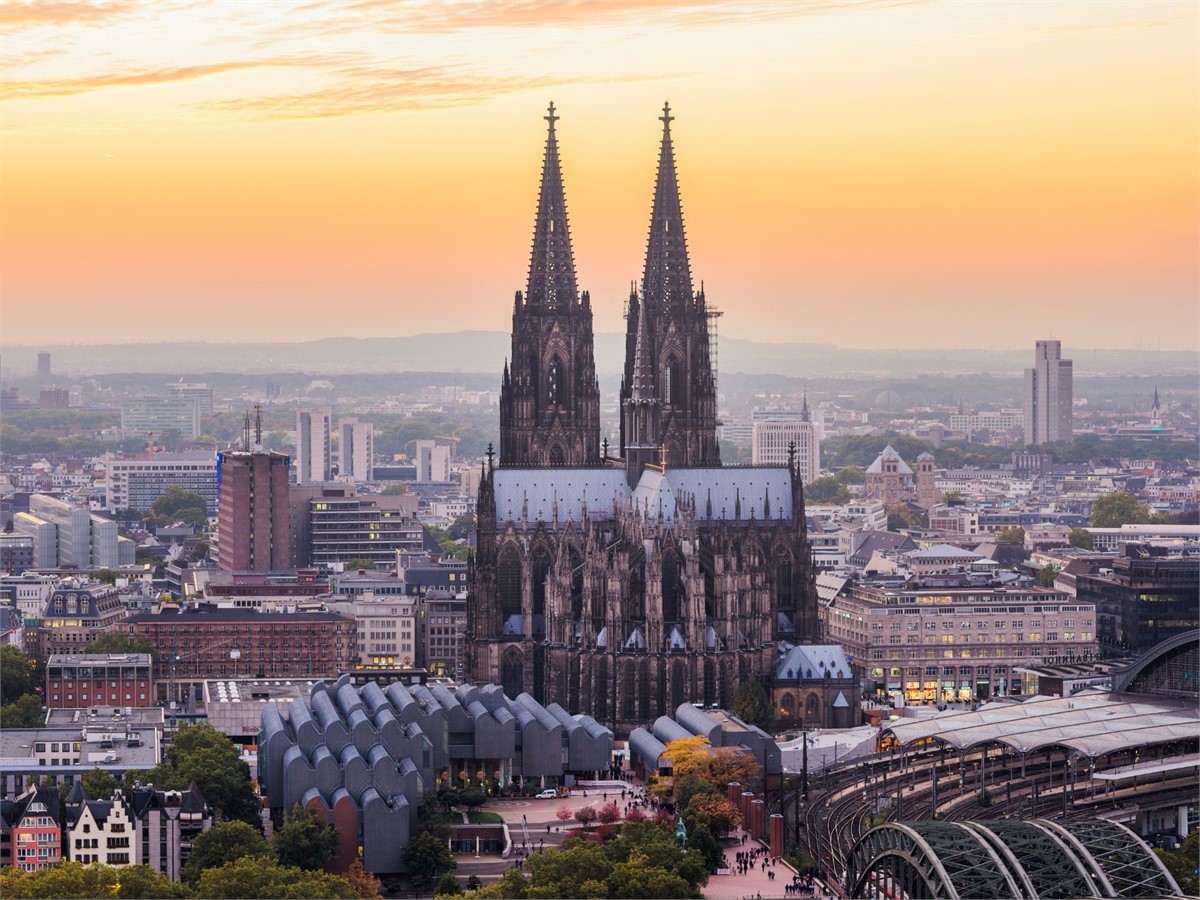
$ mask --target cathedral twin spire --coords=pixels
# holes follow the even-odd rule
[[[546,118],[548,127],[526,293],[517,295],[513,313],[511,372],[507,360],[501,388],[501,459],[503,466],[590,465],[599,462],[599,405],[589,296],[578,294],[557,139],[555,106],[550,104]],[[664,103],[662,136],[641,294],[632,296],[628,318],[625,375],[622,384],[621,450],[634,481],[642,471],[641,455],[628,453],[634,425],[630,401],[641,407],[636,427],[638,448],[654,447],[667,454],[673,465],[720,465],[716,439],[715,383],[710,362],[708,322],[702,294],[693,293],[670,128],[673,117]]]
[[[573,305],[577,298],[577,286],[555,127],[558,117],[552,102],[544,119],[549,122],[525,302],[529,304],[555,308]]]

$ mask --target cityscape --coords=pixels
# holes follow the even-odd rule
[[[34,3],[0,4],[6,31],[0,261],[0,893],[7,897],[934,898],[1183,897],[1200,895],[1200,309],[1195,5],[910,2],[621,4],[360,2]]]

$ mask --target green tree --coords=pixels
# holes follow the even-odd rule
[[[677,781],[674,786],[674,798],[677,809],[687,809],[695,796],[702,794],[709,794],[717,792],[717,788],[699,778],[692,777]]]
[[[253,898],[257,900],[272,900],[276,898],[318,898],[322,900],[351,900],[362,897],[373,897],[379,894],[363,893],[366,888],[343,877],[291,867],[281,866],[271,858],[243,857],[224,865],[206,869],[194,886],[192,896],[198,900],[224,900],[228,898]]]
[[[296,804],[286,816],[280,829],[272,838],[271,845],[281,864],[311,870],[320,869],[337,855],[339,845],[337,829],[327,822],[322,822],[315,813]]]
[[[360,570],[373,571],[377,569],[377,565],[373,560],[364,558],[355,558],[345,562],[344,566],[345,572],[354,572]]]
[[[468,810],[476,810],[487,802],[487,795],[482,787],[475,785],[469,785],[458,790],[458,802],[468,808]]]
[[[165,522],[181,521],[198,526],[206,526],[208,522],[207,501],[201,495],[187,491],[175,485],[168,485],[160,496],[153,501],[151,510],[155,518]]]
[[[125,898],[129,900],[148,900],[152,898],[180,898],[188,896],[186,886],[171,882],[167,875],[142,864],[117,867],[97,863],[86,865],[76,861],[65,861],[56,865],[43,868],[36,872],[21,872],[10,866],[0,870],[0,896],[7,898]]]
[[[101,568],[93,573],[93,577],[98,581],[105,584],[113,585],[118,577],[118,573],[110,568]]]
[[[1079,527],[1070,529],[1068,533],[1068,541],[1071,546],[1087,550],[1093,550],[1095,541],[1094,536],[1087,528]]]
[[[768,733],[773,732],[774,718],[773,705],[760,681],[755,678],[748,678],[739,684],[731,706],[731,712],[747,724],[755,725]]]
[[[248,824],[240,821],[218,823],[194,839],[191,852],[181,872],[182,880],[189,884],[195,884],[206,870],[219,867],[247,856],[265,860],[271,856],[271,851],[262,835]]]
[[[161,769],[164,777],[170,781],[169,787],[182,790],[193,782],[197,784],[219,819],[226,821],[240,820],[257,829],[261,818],[261,805],[251,783],[248,765],[242,761],[233,743],[222,733],[205,724],[185,726],[178,731]]]
[[[1002,542],[1015,543],[1024,544],[1026,533],[1024,528],[1020,526],[1012,526],[1002,529],[997,535],[997,541]]]
[[[27,694],[34,692],[35,682],[35,669],[29,658],[16,647],[6,645],[0,647],[0,703],[10,704]]]
[[[805,485],[805,494],[806,498],[815,502],[844,504],[850,500],[852,496],[845,486],[832,475],[823,475]]]
[[[456,518],[446,530],[445,534],[448,539],[453,540],[469,539],[475,533],[476,527],[476,521],[474,516],[467,514]]]
[[[838,471],[835,476],[836,480],[842,485],[861,484],[865,484],[865,471],[861,467],[855,466],[846,466]]]
[[[84,773],[81,779],[83,787],[90,798],[98,800],[109,800],[118,786],[117,779],[111,774],[101,769],[96,765],[90,770]]]
[[[1115,528],[1125,524],[1148,524],[1151,520],[1151,510],[1147,505],[1138,503],[1134,495],[1124,492],[1116,492],[1098,498],[1093,505],[1090,523],[1093,528]]]
[[[445,842],[426,832],[411,840],[403,852],[402,859],[411,879],[418,885],[423,885],[458,867]]]
[[[700,824],[688,834],[687,847],[697,851],[703,856],[707,867],[710,871],[722,867],[724,863],[724,856],[720,845],[707,825]]]
[[[1157,849],[1153,850],[1174,878],[1184,895],[1189,896],[1200,895],[1200,841],[1200,831],[1192,830],[1175,851]]]
[[[35,694],[26,694],[14,702],[0,708],[0,729],[36,728],[45,724],[45,716],[40,695]]]
[[[1036,577],[1039,584],[1044,587],[1052,588],[1060,570],[1053,565],[1048,563],[1043,568],[1039,570]]]
[[[131,639],[127,634],[117,631],[99,633],[86,647],[86,653],[103,654],[118,654],[145,653],[150,654],[157,662],[157,652],[149,639],[144,637],[135,639]]]
[[[208,558],[210,551],[210,544],[206,541],[199,541],[193,549],[188,558],[190,562],[194,563],[199,562]]]
[[[434,897],[459,896],[463,894],[463,890],[461,885],[457,878],[450,872],[446,872],[441,877],[434,889]]]

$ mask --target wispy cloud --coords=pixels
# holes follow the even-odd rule
[[[466,0],[454,3],[428,3],[423,0],[319,0],[301,8],[305,13],[329,13],[334,18],[314,24],[338,32],[357,31],[367,26],[376,31],[430,32],[461,31],[491,28],[575,27],[584,25],[641,24],[711,26],[789,18],[858,9],[876,9],[918,5],[938,0],[808,0],[764,2],[760,0],[550,0]]]
[[[10,0],[0,4],[0,26],[12,28],[46,26],[65,26],[75,24],[96,24],[119,18],[145,8],[145,4],[134,2],[130,0],[113,0],[101,3],[57,0]]]
[[[203,109],[244,115],[249,118],[264,120],[332,118],[354,115],[475,105],[502,94],[578,83],[605,83],[650,80],[673,76],[631,76],[609,79],[599,79],[541,76],[492,75],[470,71],[461,67],[434,66],[405,69],[362,67],[345,68],[338,71],[338,81],[326,88],[295,94],[211,101],[196,104]]]
[[[194,80],[210,76],[259,68],[299,66],[309,66],[331,62],[327,57],[297,56],[254,61],[231,61],[119,73],[107,73],[75,78],[9,81],[0,86],[0,100],[19,100],[77,95],[97,90],[125,87],[169,84]]]

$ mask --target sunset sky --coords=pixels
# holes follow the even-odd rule
[[[898,0],[602,0],[435,3],[413,0],[31,3],[0,2],[0,339],[7,344],[165,340],[284,340],[509,328],[513,291],[524,288],[549,100],[555,103],[579,285],[591,292],[597,331],[618,331],[630,281],[641,277],[664,100],[669,100],[693,275],[723,314],[722,334],[771,341],[802,340],[860,347],[1015,347],[1053,336],[1069,347],[1198,348],[1199,5],[1194,2],[994,2]]]

